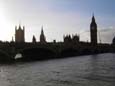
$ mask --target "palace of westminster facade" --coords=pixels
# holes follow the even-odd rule
[[[97,43],[97,39],[98,41],[97,36],[97,26],[94,15],[93,14],[92,19],[90,26],[90,40],[91,44],[96,45]],[[18,43],[24,43],[25,41],[25,28],[23,25],[23,29],[19,24],[19,27],[15,26],[15,42]],[[64,43],[70,43],[68,42],[78,43],[80,38],[79,39],[79,35],[72,35],[72,38],[71,35],[66,35],[65,37],[64,35],[63,41],[64,39]],[[44,44],[47,43],[45,35],[44,36],[43,25],[41,28],[40,41],[40,43]],[[33,43],[37,43],[35,36],[33,36],[32,41]],[[115,37],[113,40],[113,43],[115,43]],[[56,42],[55,39],[54,42]]]

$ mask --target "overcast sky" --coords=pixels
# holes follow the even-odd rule
[[[52,41],[55,39],[58,41],[63,41],[63,35],[70,34],[79,34],[80,36],[80,40],[85,41],[89,40],[89,32],[91,19],[93,12],[95,15],[96,21],[98,25],[98,39],[101,39],[103,43],[104,42],[111,42],[113,37],[115,36],[115,0],[0,0],[0,40],[6,40],[10,41],[13,35],[14,38],[15,30],[15,25],[19,26],[18,25],[20,24],[25,26],[25,35],[26,41],[32,41],[32,37],[34,34],[38,42],[39,41],[39,37],[41,30],[42,24],[44,28],[44,31],[47,41]]]

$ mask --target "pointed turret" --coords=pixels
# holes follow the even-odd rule
[[[41,28],[41,34],[44,35],[43,26]]]
[[[43,29],[43,25],[41,28],[41,29],[40,42],[41,43],[43,44],[46,43],[46,40]]]
[[[36,39],[34,35],[33,34],[32,43],[36,43]]]
[[[97,26],[94,15],[93,13],[92,20],[90,26],[91,27],[96,27],[96,28],[92,28],[92,29],[96,29],[98,27]]]
[[[20,23],[19,26],[19,28],[17,29],[22,30],[21,27]]]
[[[12,39],[11,42],[14,43],[14,40],[12,35]]]

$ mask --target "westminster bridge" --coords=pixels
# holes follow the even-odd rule
[[[48,43],[44,44],[38,43],[21,43],[9,42],[11,43],[7,42],[1,42],[0,45],[0,60],[14,60],[17,53],[18,55],[18,53],[22,54],[22,58],[20,59],[31,60],[33,59],[36,60],[44,59],[55,58],[67,57],[72,56],[83,55],[90,54],[103,53],[112,52],[113,50],[113,46],[109,44],[98,44],[94,46],[93,47],[90,43],[80,42],[75,44],[71,43],[65,43],[61,42],[55,43]]]

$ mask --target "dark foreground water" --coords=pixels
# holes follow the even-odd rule
[[[11,65],[0,65],[0,86],[115,86],[115,54],[101,54],[99,55],[80,56],[79,56],[75,58],[68,58],[51,60],[45,61],[26,63],[19,63]]]

